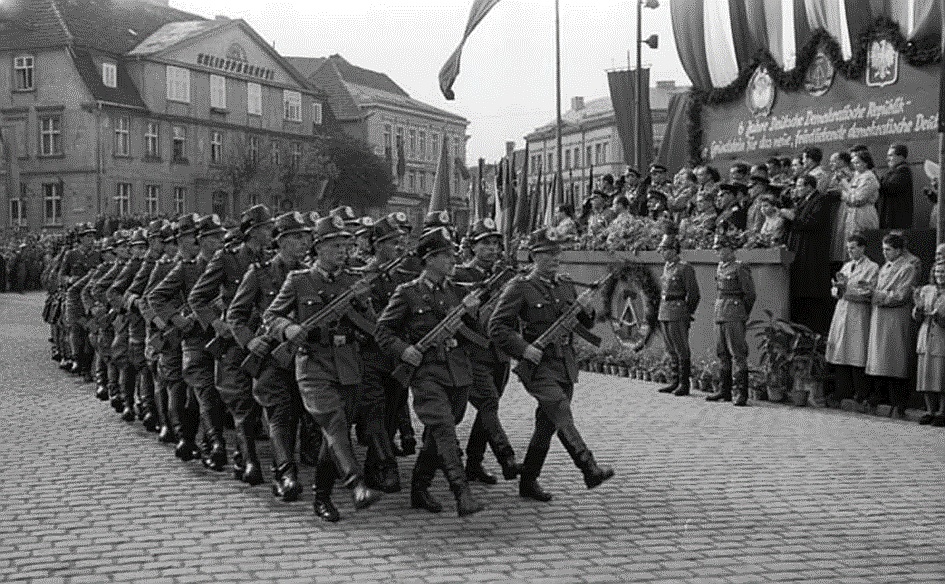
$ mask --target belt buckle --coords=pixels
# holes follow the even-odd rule
[[[333,335],[333,347],[339,347],[347,344],[347,335]]]

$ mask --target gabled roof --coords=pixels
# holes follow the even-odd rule
[[[300,74],[306,78],[310,78],[313,73],[320,68],[323,63],[328,59],[324,57],[286,57],[286,59]]]
[[[70,41],[70,35],[51,0],[6,0],[0,3],[0,49],[26,49],[67,45]]]
[[[398,95],[409,98],[409,94],[405,91],[384,73],[369,70],[353,65],[338,54],[334,54],[327,58],[338,72],[343,81],[368,88],[375,89],[388,93]]]
[[[153,33],[127,53],[132,56],[155,54],[182,42],[201,35],[224,24],[229,21],[211,20],[188,21],[176,22],[166,24]]]

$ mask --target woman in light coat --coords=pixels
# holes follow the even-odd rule
[[[869,406],[875,407],[887,395],[893,408],[889,415],[904,414],[908,389],[905,383],[909,376],[909,356],[911,352],[911,307],[913,292],[918,274],[917,264],[912,260],[913,256],[905,251],[905,239],[900,235],[891,232],[883,238],[882,247],[886,261],[880,269],[876,288],[872,295],[872,308],[866,367],[866,374],[874,377],[873,391],[869,398]]]
[[[868,229],[876,229],[880,226],[876,205],[879,195],[879,182],[873,170],[874,164],[871,155],[866,151],[857,151],[851,155],[851,163],[853,170],[853,175],[851,179],[843,178],[839,179],[841,201],[841,209],[844,215],[844,240],[854,233],[861,233]]]
[[[945,427],[945,360],[945,263],[937,262],[932,269],[932,282],[918,290],[915,295],[914,319],[922,322],[918,337],[917,348],[918,361],[916,390],[924,395],[927,413],[920,418],[919,423]],[[938,408],[937,413],[935,406],[936,400]]]
[[[838,401],[851,396],[860,403],[869,395],[865,373],[872,307],[871,302],[872,294],[877,285],[879,266],[865,255],[866,241],[861,234],[853,234],[847,240],[846,247],[850,260],[846,262],[834,278],[831,293],[838,300],[828,334],[826,350],[826,360],[835,366],[837,385],[834,398]]]

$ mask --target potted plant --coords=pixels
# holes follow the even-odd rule
[[[755,335],[758,340],[761,353],[760,364],[764,374],[765,387],[768,399],[774,402],[780,402],[785,399],[786,389],[788,382],[788,368],[791,359],[792,345],[796,336],[795,328],[791,322],[775,316],[772,311],[765,309],[766,318],[753,320],[748,323],[748,328],[755,331]]]
[[[789,353],[790,369],[794,382],[791,392],[791,399],[795,406],[802,406],[810,403],[823,407],[825,403],[825,383],[827,367],[825,356],[825,340],[821,335],[802,325],[792,322],[796,334]]]
[[[765,376],[763,371],[755,369],[749,369],[749,389],[750,399],[753,401],[767,401],[768,397],[764,382],[765,380]]]

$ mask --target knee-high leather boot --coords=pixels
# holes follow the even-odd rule
[[[559,439],[572,458],[578,468],[582,471],[587,488],[592,489],[614,476],[614,470],[607,466],[598,466],[591,452],[586,445],[576,427],[572,424],[558,429]]]

